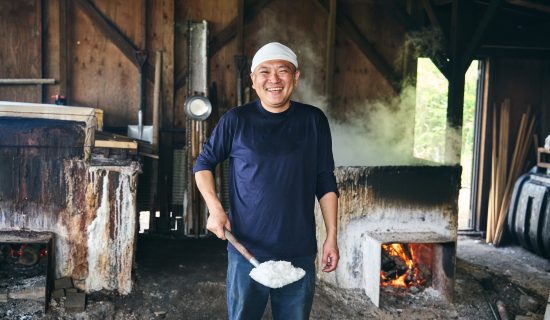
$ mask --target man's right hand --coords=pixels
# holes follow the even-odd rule
[[[204,199],[209,211],[209,216],[207,220],[206,228],[213,233],[220,239],[225,240],[224,227],[231,231],[229,220],[224,210],[220,200],[217,195],[215,188],[214,176],[212,172],[208,170],[202,170],[195,173],[195,180],[198,188]]]
[[[206,228],[213,233],[219,238],[223,240],[226,240],[224,232],[224,227],[231,231],[230,223],[225,212],[221,212],[213,213],[211,212],[207,220]]]

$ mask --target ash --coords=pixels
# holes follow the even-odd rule
[[[29,320],[40,319],[45,316],[44,311],[44,302],[41,302],[29,300],[10,300],[6,303],[0,303],[0,319],[11,320]]]
[[[361,289],[341,289],[318,281],[310,320],[355,319],[470,319],[474,320],[495,319],[491,307],[495,309],[498,299],[505,303],[510,320],[520,316],[528,316],[524,319],[542,319],[550,290],[550,261],[536,256],[516,247],[496,248],[481,241],[469,238],[459,238],[458,245],[454,302],[447,302],[432,288],[418,288],[411,291],[382,291],[380,309],[374,306]],[[121,320],[154,319],[227,319],[225,296],[225,277],[227,262],[226,243],[217,239],[188,239],[154,236],[141,236],[138,241],[134,279],[134,288],[131,294],[124,296],[106,292],[97,292],[89,295],[85,312],[71,313],[64,311],[64,300],[53,302],[47,314],[20,311],[16,314],[15,305],[10,305],[10,315],[6,314],[6,304],[0,303],[4,311],[0,312],[0,319],[56,319],[83,320],[102,319]],[[267,311],[262,319],[272,319],[268,304]],[[519,302],[531,298],[534,302],[530,306]],[[25,310],[19,304],[17,310]]]

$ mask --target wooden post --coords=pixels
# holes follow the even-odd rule
[[[461,57],[464,34],[464,26],[466,23],[466,2],[471,2],[471,0],[453,0],[451,31],[451,67],[448,88],[447,126],[446,131],[445,156],[445,162],[449,164],[456,164],[460,163],[462,136],[463,110],[464,97],[465,75],[462,66],[462,61]]]
[[[159,39],[158,48],[163,51],[161,86],[161,105],[159,108],[159,128],[172,128],[174,123],[174,25],[174,0],[164,0],[160,1],[154,1],[155,20],[154,27],[159,33]],[[158,185],[159,195],[158,200],[160,209],[159,232],[170,232],[170,212],[172,208],[172,199],[173,149],[173,133],[169,132],[164,135],[159,134],[159,174]]]
[[[337,0],[330,0],[327,31],[326,56],[326,69],[325,80],[325,94],[327,98],[327,102],[329,107],[333,104],[333,89],[334,67],[335,36],[336,30],[336,20],[337,4]]]

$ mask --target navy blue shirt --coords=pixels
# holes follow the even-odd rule
[[[226,158],[230,158],[230,203],[229,218],[233,234],[254,256],[275,258],[296,257],[313,255],[317,252],[314,213],[315,195],[319,199],[328,192],[337,192],[330,131],[327,119],[321,110],[315,107],[292,101],[288,109],[280,113],[270,113],[257,101],[230,110],[221,117],[210,138],[205,144],[193,168],[193,172],[208,170],[214,172],[216,165]],[[237,252],[230,244],[228,249]]]

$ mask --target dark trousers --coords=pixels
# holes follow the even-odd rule
[[[294,267],[299,267],[305,270],[306,274],[302,279],[278,289],[272,289],[261,284],[252,279],[249,274],[253,267],[241,254],[229,251],[228,256],[227,287],[227,296],[228,316],[230,320],[250,320],[261,319],[266,307],[269,298],[271,295],[271,307],[274,320],[283,319],[287,320],[290,319],[295,320],[308,319],[311,310],[315,288],[315,256],[311,256],[287,259],[284,260],[291,262]],[[271,260],[257,257],[260,262]]]

